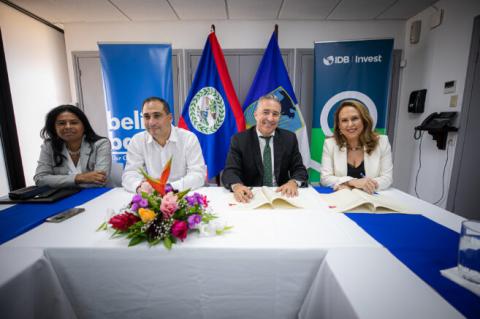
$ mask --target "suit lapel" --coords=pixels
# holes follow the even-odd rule
[[[250,144],[253,150],[253,155],[254,161],[259,171],[262,175],[263,177],[263,165],[260,148],[258,137],[256,130],[256,126],[255,126],[250,129],[250,140],[251,144]]]
[[[346,147],[340,148],[335,144],[336,156],[335,162],[339,164],[335,164],[335,170],[336,175],[341,176],[347,176],[347,151]]]
[[[281,134],[279,130],[277,129],[274,136],[273,140],[274,152],[274,171],[275,179],[278,183],[282,157],[283,149],[283,145],[281,142]]]
[[[89,143],[84,140],[82,141],[81,150],[81,155],[79,161],[81,170],[84,171],[84,172],[89,170],[88,163],[88,162],[90,158],[91,148],[90,143]]]

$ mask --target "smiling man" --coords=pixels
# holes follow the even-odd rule
[[[168,103],[163,99],[156,97],[149,97],[142,103],[142,113],[146,131],[138,133],[133,136],[127,148],[127,162],[122,177],[122,184],[125,189],[132,192],[136,192],[144,180],[138,169],[143,168],[151,177],[158,178],[161,174],[168,160],[172,157],[172,166],[168,182],[176,189],[181,191],[189,188],[194,189],[203,186],[206,176],[206,168],[201,148],[197,137],[192,132],[172,126],[172,115]]]
[[[253,195],[250,189],[251,186],[278,186],[277,191],[289,197],[298,196],[298,187],[307,185],[307,172],[302,162],[302,158],[298,146],[298,142],[295,134],[289,131],[278,128],[278,124],[281,116],[281,105],[278,99],[273,95],[267,95],[260,98],[254,114],[257,125],[233,136],[222,177],[223,184],[234,193],[235,199],[240,202],[249,202]]]

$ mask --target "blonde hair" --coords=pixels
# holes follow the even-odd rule
[[[373,121],[370,115],[366,106],[362,103],[356,100],[344,100],[334,114],[334,137],[337,144],[340,148],[346,147],[347,142],[340,130],[339,124],[339,115],[341,111],[344,107],[352,107],[356,109],[359,113],[363,124],[363,130],[359,136],[359,140],[360,146],[365,146],[367,154],[369,154],[377,147],[379,138],[377,133],[373,132]]]

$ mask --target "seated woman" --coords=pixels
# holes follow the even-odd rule
[[[76,186],[85,187],[96,187],[103,186],[108,182],[111,166],[111,145],[108,139],[97,135],[92,128],[86,116],[79,108],[72,105],[62,105],[53,109],[47,114],[45,125],[40,134],[44,140],[34,178],[36,185],[41,186],[45,185],[55,188]]]
[[[323,148],[321,178],[321,185],[332,187],[336,190],[347,188],[357,188],[370,193],[388,188],[392,183],[392,171],[393,167],[391,149],[387,136],[382,136],[373,132],[373,122],[365,105],[355,100],[344,100],[335,113],[334,120],[334,136],[326,139]]]

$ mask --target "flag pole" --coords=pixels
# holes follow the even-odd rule
[[[213,23],[211,26],[211,32],[215,33],[215,26]]]
[[[278,42],[278,24],[275,24],[275,27],[274,32],[277,40]]]

